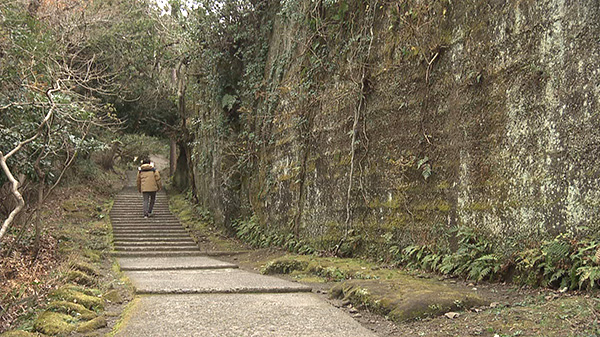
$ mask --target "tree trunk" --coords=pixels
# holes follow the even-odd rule
[[[40,164],[45,151],[42,151],[39,155],[37,159],[34,164],[34,168],[38,179],[38,188],[37,199],[36,204],[33,210],[34,213],[37,213],[41,207],[44,200],[44,189],[45,185],[46,173],[42,170]],[[34,214],[35,222],[35,234],[33,246],[33,252],[34,260],[38,256],[40,245],[40,236],[41,226],[40,222],[39,217]]]
[[[170,164],[169,168],[170,168],[169,174],[172,178],[175,173],[177,165],[177,143],[174,135],[170,139],[170,156],[169,160]]]

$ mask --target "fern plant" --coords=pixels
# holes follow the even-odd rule
[[[528,249],[516,255],[516,281],[534,286],[545,286],[557,288],[580,289],[591,289],[600,287],[600,258],[595,257],[600,249],[600,238],[589,238],[576,240],[570,234],[561,234],[550,240],[543,241],[539,246]],[[414,245],[404,248],[401,252],[401,261],[409,268],[419,268],[444,274],[464,277],[479,281],[497,279],[503,272],[503,266],[508,263],[498,254],[494,252],[491,242],[481,237],[472,229],[464,227],[457,227],[452,231],[458,240],[458,246],[455,252],[445,252],[434,246],[424,245]]]
[[[300,240],[297,240],[293,234],[284,235],[265,232],[260,225],[257,216],[253,216],[248,219],[238,219],[233,222],[232,225],[238,238],[247,243],[253,247],[262,248],[273,246],[281,247],[291,252],[302,254],[311,254],[315,251],[311,246]]]
[[[572,289],[590,289],[598,287],[598,281],[600,277],[600,268],[595,260],[594,254],[600,246],[600,240],[588,238],[577,240],[566,234],[561,234],[551,240],[544,241],[538,248],[530,249],[520,254],[517,263],[517,272],[524,276],[524,281],[529,284]]]
[[[499,256],[491,253],[492,247],[490,242],[477,236],[474,230],[466,227],[457,227],[452,231],[458,239],[458,249],[452,253],[439,250],[431,246],[421,246],[415,245],[406,247],[403,251],[403,261],[408,268],[419,268],[448,275],[462,276],[480,281],[486,279],[492,279],[501,269],[502,264]]]
[[[471,262],[468,268],[468,272],[469,278],[474,280],[481,281],[485,279],[492,279],[501,269],[502,264],[498,255],[494,254],[488,254],[482,256]]]

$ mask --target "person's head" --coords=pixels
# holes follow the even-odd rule
[[[150,159],[147,158],[142,160],[142,164],[149,164],[151,163]]]

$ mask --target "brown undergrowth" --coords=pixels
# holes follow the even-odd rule
[[[57,295],[60,289],[66,287],[81,287],[89,292],[93,289],[107,290],[107,284],[114,284],[115,275],[111,273],[111,262],[106,257],[110,249],[108,212],[111,206],[110,197],[121,188],[123,183],[122,175],[114,172],[102,172],[98,170],[95,175],[82,178],[76,174],[62,187],[57,188],[38,212],[33,221],[39,221],[41,228],[39,248],[35,254],[35,233],[32,221],[19,224],[10,229],[0,247],[0,332],[17,329],[28,331],[40,330],[40,319],[46,307],[53,303],[54,307],[47,312],[61,312],[70,313],[80,318],[81,313],[74,314],[70,304],[60,303]]]

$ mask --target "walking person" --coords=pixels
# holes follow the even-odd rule
[[[156,198],[156,192],[162,188],[160,174],[155,168],[153,163],[148,159],[144,159],[141,166],[138,168],[137,181],[138,192],[143,193],[143,206],[144,218],[151,217]]]

